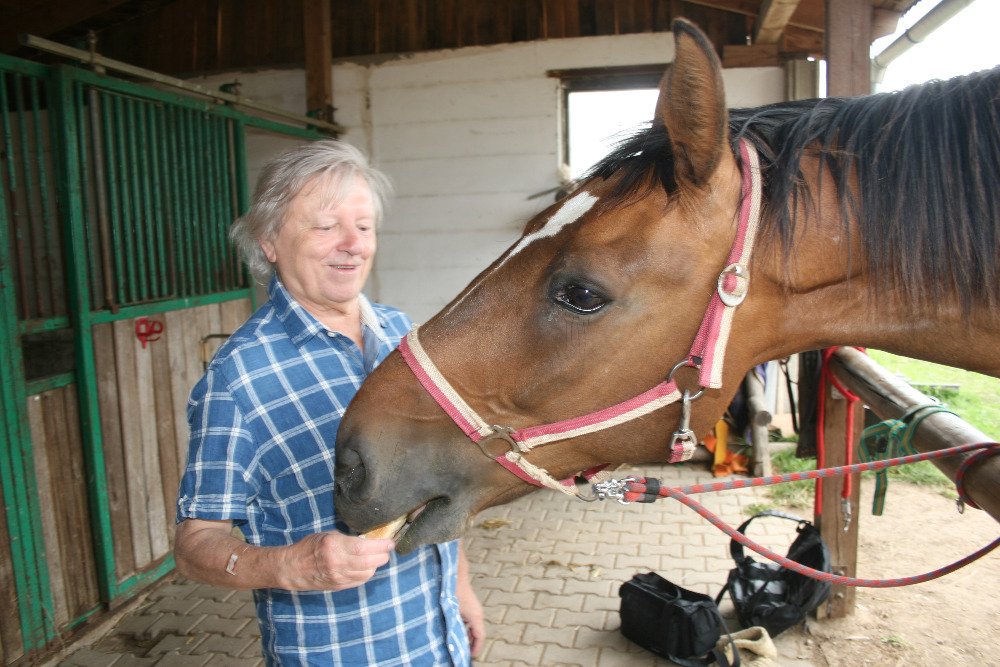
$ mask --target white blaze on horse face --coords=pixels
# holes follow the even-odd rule
[[[487,273],[481,276],[477,283],[487,278],[515,255],[532,243],[540,239],[554,236],[565,227],[577,221],[597,203],[598,198],[584,191],[566,201],[548,220],[542,227],[522,237],[516,245]],[[464,296],[452,304],[448,311],[449,312],[456,307],[464,300]],[[473,290],[467,289],[465,294],[467,295]]]
[[[599,199],[584,191],[566,201],[549,219],[542,228],[530,233],[522,238],[515,247],[511,249],[504,261],[497,265],[496,269],[524,248],[539,239],[554,236],[566,226],[575,222],[590,210]]]

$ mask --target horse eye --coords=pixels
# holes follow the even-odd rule
[[[598,311],[606,305],[607,301],[604,297],[590,288],[575,284],[571,284],[560,288],[555,295],[555,300],[561,304],[574,311],[580,313],[593,313]]]

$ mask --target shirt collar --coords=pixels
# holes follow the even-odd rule
[[[277,318],[284,326],[291,340],[296,346],[308,339],[320,334],[327,334],[329,330],[293,298],[276,274],[273,274],[268,288],[270,299],[274,307]],[[362,293],[358,295],[363,335],[370,331],[382,345],[391,345],[385,330],[388,325],[384,318],[378,315],[365,295]]]

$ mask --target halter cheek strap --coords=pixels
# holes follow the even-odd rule
[[[600,431],[630,421],[682,399],[682,395],[672,377],[677,368],[685,365],[700,368],[700,383],[703,388],[721,387],[723,362],[735,308],[744,300],[749,286],[749,262],[757,229],[762,195],[760,167],[756,150],[745,140],[740,141],[742,163],[741,186],[742,197],[737,232],[726,266],[718,277],[717,286],[688,356],[673,369],[667,379],[651,389],[623,402],[586,415],[552,423],[520,429],[489,424],[461,397],[439,371],[420,343],[416,325],[402,341],[399,348],[404,360],[422,386],[467,436],[500,465],[528,483],[581,497],[572,480],[559,481],[543,469],[530,463],[523,456],[537,446]],[[701,395],[685,392],[681,427],[672,437],[669,459],[671,463],[687,460],[693,453],[697,440],[688,427],[691,401]],[[497,439],[505,441],[511,449],[500,456],[493,456],[484,444]],[[584,473],[595,473],[599,468]]]

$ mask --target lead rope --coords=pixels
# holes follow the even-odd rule
[[[961,464],[955,480],[960,499],[968,506],[978,508],[969,497],[964,487],[966,475],[973,464],[988,457],[1000,455],[1000,443],[966,444],[944,449],[895,458],[816,470],[725,482],[674,487],[664,487],[658,479],[632,478],[602,482],[593,485],[595,493],[601,499],[615,499],[624,504],[635,502],[652,502],[660,498],[673,498],[692,509],[734,540],[764,557],[798,574],[822,581],[853,587],[884,588],[906,586],[936,579],[977,560],[1000,546],[1000,537],[973,553],[951,564],[924,574],[892,579],[862,579],[824,572],[808,567],[770,550],[748,538],[689,496],[693,494],[741,488],[766,486],[786,482],[830,477],[886,468],[925,460],[938,459],[972,451],[976,452]]]

